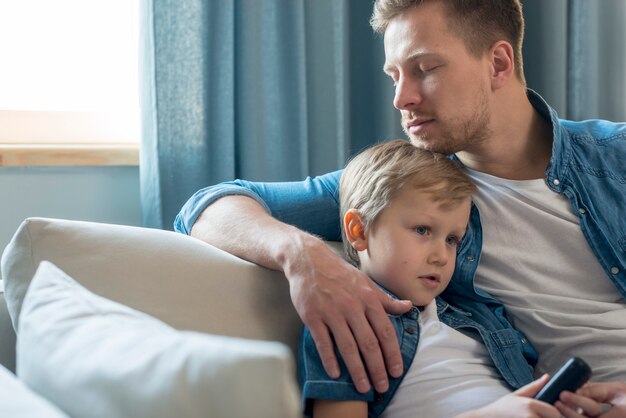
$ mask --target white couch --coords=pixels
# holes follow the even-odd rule
[[[0,362],[6,367],[0,369],[0,416],[35,416],[27,409],[42,404],[50,407],[50,416],[99,417],[197,416],[212,417],[300,417],[300,397],[297,384],[294,360],[301,323],[291,303],[287,281],[282,274],[249,263],[193,238],[166,231],[125,226],[54,219],[32,218],[25,220],[2,255],[0,270],[4,285],[4,300],[0,300]],[[17,378],[6,370],[17,371]],[[36,416],[47,416],[37,409]],[[17,329],[17,346],[13,329]]]

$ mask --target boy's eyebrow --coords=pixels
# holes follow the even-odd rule
[[[469,229],[469,224],[468,224],[463,227],[454,228],[451,232],[455,234],[456,235],[461,237],[465,235]]]

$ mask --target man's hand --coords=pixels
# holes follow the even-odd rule
[[[333,347],[334,340],[358,391],[363,393],[369,391],[371,382],[378,392],[384,392],[389,388],[387,372],[394,377],[399,377],[403,370],[403,363],[395,330],[386,313],[400,314],[410,310],[411,302],[395,300],[377,287],[367,276],[345,261],[320,240],[309,235],[299,242],[303,245],[298,249],[299,257],[291,263],[285,263],[284,272],[289,280],[292,300],[302,320],[309,328],[327,373],[334,378],[339,377],[339,368]],[[364,366],[363,359],[369,373],[369,379]]]
[[[606,412],[602,413],[598,409],[597,414],[589,414],[586,416],[605,418],[626,418],[626,382],[592,382],[585,385],[575,393],[577,395],[593,399],[597,402],[610,405],[610,407]]]
[[[344,260],[319,239],[296,228],[274,219],[253,199],[243,196],[226,196],[216,201],[205,209],[193,225],[191,235],[237,256],[271,269],[282,270],[289,281],[292,300],[303,322],[309,327],[327,372],[332,377],[339,377],[339,369],[333,348],[333,337],[357,389],[361,392],[368,392],[371,380],[379,393],[388,390],[388,372],[395,377],[402,375],[402,360],[395,331],[386,313],[401,314],[411,309],[411,302],[394,300],[382,291],[365,275]],[[363,359],[369,373],[370,380],[364,366]]]

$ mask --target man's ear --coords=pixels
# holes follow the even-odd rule
[[[344,216],[343,222],[343,226],[347,240],[356,251],[363,251],[367,249],[367,239],[361,217],[357,209],[349,209]]]
[[[509,42],[505,41],[497,41],[492,47],[490,51],[491,79],[492,90],[496,90],[504,86],[506,82],[510,77],[515,76],[515,64],[513,48]]]

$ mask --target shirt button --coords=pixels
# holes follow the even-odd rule
[[[522,344],[527,344],[527,340],[526,338],[522,338],[521,341]]]
[[[615,266],[610,269],[612,270],[610,270],[613,275],[617,275],[620,271],[618,267]]]
[[[581,215],[587,214],[586,213],[587,211],[583,208],[579,208],[578,211]]]
[[[471,256],[467,256],[466,259],[469,262],[473,262],[475,259],[475,257],[470,255]]]
[[[560,180],[558,179],[554,179],[553,182],[553,184],[557,186],[560,185]]]
[[[415,329],[413,327],[409,326],[408,325],[405,329],[406,332],[410,334],[414,334],[415,333]]]

